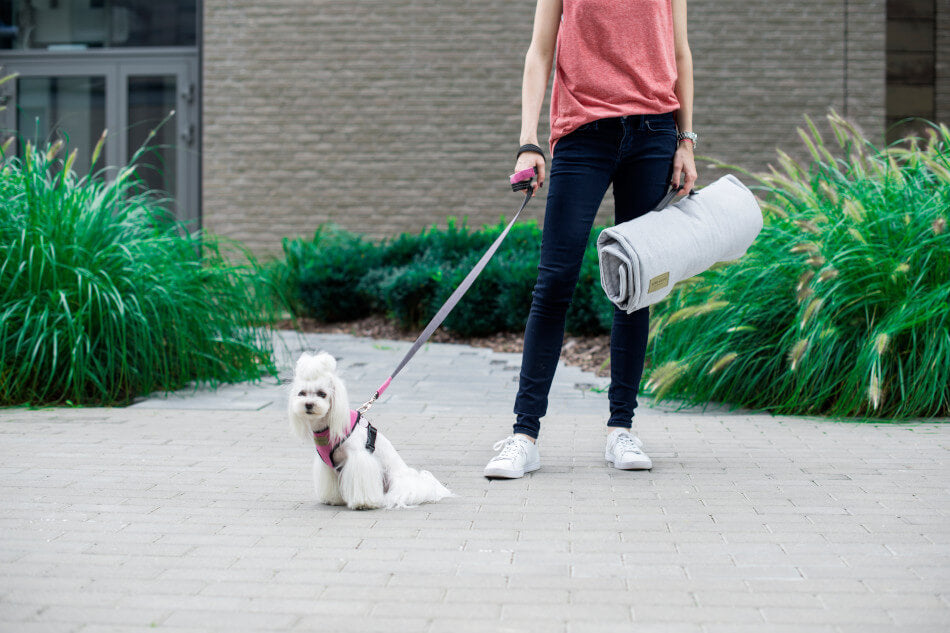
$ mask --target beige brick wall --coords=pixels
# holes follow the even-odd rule
[[[281,238],[311,234],[318,225],[329,220],[376,238],[444,223],[447,216],[466,216],[472,226],[494,221],[512,212],[517,200],[506,185],[518,139],[522,61],[530,36],[534,0],[206,0],[204,6],[203,217],[206,228],[244,241],[259,253],[278,253]],[[778,145],[801,155],[795,130],[805,113],[820,119],[830,106],[853,117],[868,133],[881,137],[884,115],[884,0],[850,0],[846,6],[821,0],[690,0],[690,30],[695,72],[695,128],[701,135],[701,153],[752,169],[765,169]],[[700,163],[700,184],[719,175]],[[541,219],[543,203],[533,203],[527,215]],[[600,219],[610,215],[609,194]],[[541,124],[542,139],[547,133],[546,113]]]

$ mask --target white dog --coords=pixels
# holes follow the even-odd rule
[[[388,440],[355,411],[350,411],[346,388],[336,373],[336,359],[324,352],[317,355],[303,353],[297,362],[288,406],[291,429],[303,439],[316,445],[317,453],[314,463],[314,483],[318,500],[328,505],[346,505],[352,509],[361,509],[406,507],[439,500],[453,494],[427,471],[418,471],[407,466]]]

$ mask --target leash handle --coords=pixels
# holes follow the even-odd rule
[[[530,190],[533,180],[536,175],[536,168],[531,167],[512,174],[509,178],[512,190],[516,192],[526,190]]]

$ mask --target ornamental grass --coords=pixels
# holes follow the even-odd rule
[[[80,177],[72,170],[76,149],[61,158],[61,141],[42,149],[27,141],[22,158],[9,155],[11,144],[6,142],[0,161],[0,405],[49,404],[121,405],[149,392],[174,390],[193,382],[215,383],[258,378],[264,370],[273,374],[269,333],[256,326],[269,319],[252,265],[229,263],[226,245],[203,233],[189,233],[181,224],[171,221],[153,193],[142,190],[135,175],[135,163],[146,149],[141,147],[128,166],[118,169],[110,181],[101,173]],[[95,164],[103,147],[104,133],[89,164]]]
[[[678,286],[668,300],[654,308],[649,349],[652,365],[645,388],[657,399],[675,399],[691,405],[714,401],[784,414],[815,414],[867,418],[911,418],[950,415],[950,156],[950,132],[946,126],[931,126],[925,139],[908,139],[880,150],[866,139],[848,122],[832,111],[828,117],[835,141],[827,144],[811,120],[799,132],[812,160],[804,166],[779,150],[779,166],[764,174],[751,174],[733,166],[758,181],[766,220],[762,233],[742,260],[713,269]]]

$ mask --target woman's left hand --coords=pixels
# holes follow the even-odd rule
[[[683,186],[682,195],[688,195],[691,191],[697,179],[697,171],[695,165],[692,144],[689,140],[680,142],[674,156],[671,186],[678,187],[681,183]]]

